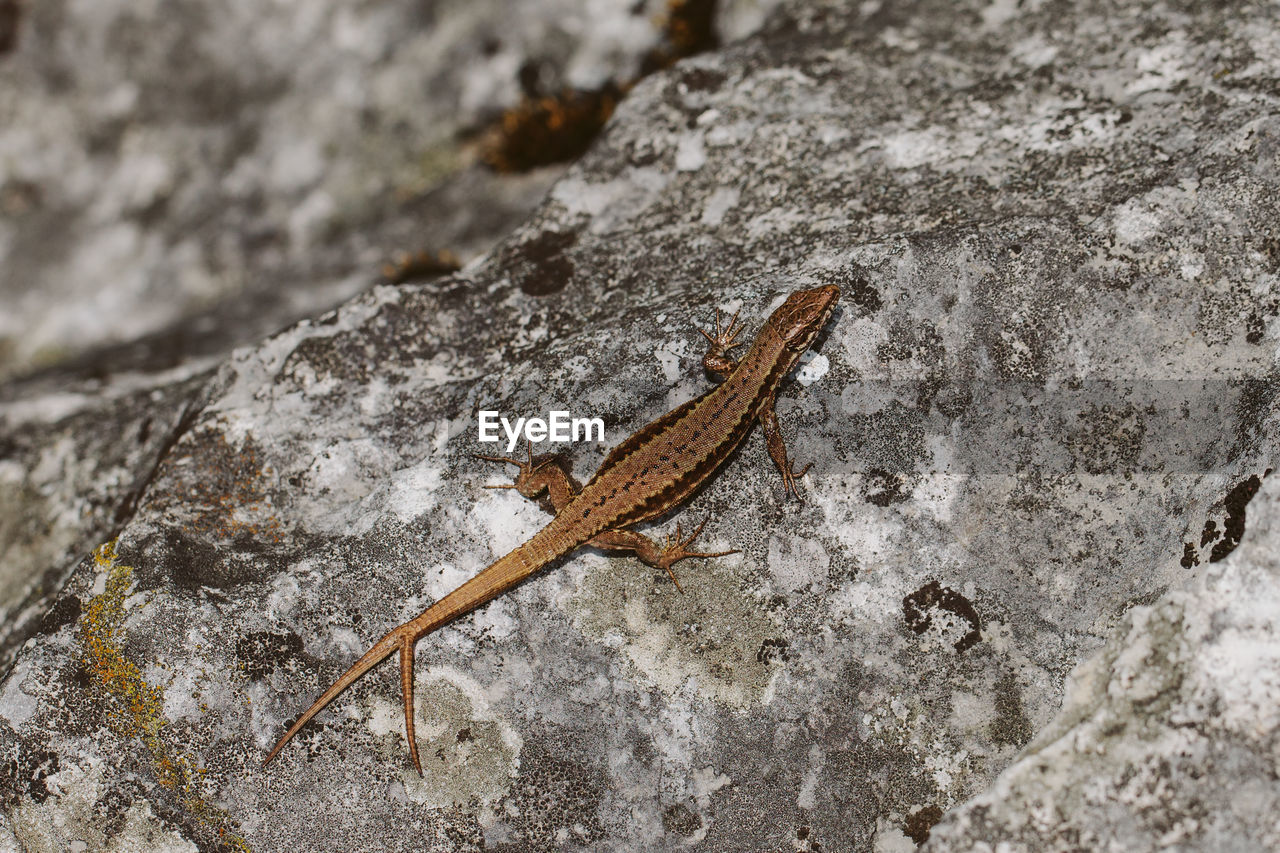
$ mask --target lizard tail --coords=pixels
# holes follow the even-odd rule
[[[433,604],[414,619],[393,629],[375,644],[316,700],[294,723],[272,749],[263,763],[264,768],[304,726],[349,686],[396,651],[400,652],[400,673],[406,729],[411,759],[417,772],[422,775],[416,741],[413,714],[413,676],[414,646],[418,640],[505,591],[545,564],[545,560],[533,564],[517,549]],[[568,546],[579,544],[571,541]]]
[[[406,724],[411,756],[415,767],[421,776],[421,768],[417,752],[412,711],[412,685],[413,647],[417,638],[404,630],[406,626],[402,625],[391,631],[375,644],[354,664],[326,690],[312,704],[283,735],[264,760],[263,767],[270,763],[288,742],[313,718],[350,685],[399,649],[401,656],[401,681],[404,692]]]
[[[264,768],[304,726],[349,686],[396,651],[400,652],[400,674],[406,730],[410,754],[414,766],[421,777],[422,771],[416,742],[413,709],[413,679],[414,647],[419,639],[492,597],[494,593],[485,588],[479,596],[470,593],[469,587],[476,586],[474,577],[470,582],[431,606],[416,618],[393,629],[376,643],[339,678],[315,700],[279,740],[262,763]]]

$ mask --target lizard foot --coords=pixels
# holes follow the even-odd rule
[[[516,465],[519,470],[512,485],[482,486],[487,489],[515,489],[525,498],[536,501],[547,511],[553,513],[559,512],[580,489],[581,485],[564,466],[563,457],[559,454],[547,454],[533,455],[533,444],[529,442],[527,459],[523,461],[507,457],[474,454],[475,458]]]
[[[666,536],[663,548],[656,561],[658,566],[665,569],[670,576],[678,591],[684,592],[672,568],[673,564],[679,560],[692,557],[707,558],[723,556],[739,553],[738,549],[718,552],[695,552],[687,550],[705,526],[707,519],[702,522],[688,537],[683,537],[681,525],[677,522],[675,534]]]
[[[725,354],[730,350],[742,345],[737,338],[745,328],[745,324],[741,326],[737,324],[739,311],[734,313],[726,326],[721,326],[721,312],[717,308],[714,333],[703,330],[699,330],[710,343],[721,354]]]
[[[804,500],[797,488],[796,481],[804,476],[811,467],[813,463],[809,463],[797,472],[789,466],[784,476],[784,496],[787,494],[793,495],[799,502]]]
[[[724,327],[721,323],[721,312],[717,308],[714,333],[700,328],[699,331],[708,341],[710,345],[703,359],[704,368],[709,372],[723,378],[736,366],[728,356],[729,351],[743,345],[737,339],[746,326],[737,324],[738,315],[736,311]]]
[[[528,459],[524,461],[508,457],[477,454],[471,454],[476,458],[495,462],[513,464],[519,469],[513,485],[487,485],[481,487],[488,489],[516,489],[522,496],[532,499],[537,498],[546,486],[537,475],[541,465],[535,462],[532,443],[528,443]],[[540,461],[546,457],[539,457]]]

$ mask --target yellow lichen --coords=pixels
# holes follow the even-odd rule
[[[107,574],[105,590],[90,601],[80,621],[78,635],[82,665],[93,687],[105,695],[104,716],[108,727],[118,736],[139,739],[147,749],[156,778],[160,785],[174,793],[182,807],[213,831],[221,843],[233,849],[249,851],[247,842],[231,830],[232,820],[225,812],[205,801],[195,781],[201,773],[191,758],[168,745],[161,734],[168,721],[163,714],[163,690],[147,682],[139,668],[124,652],[126,637],[126,600],[134,569],[117,562],[114,541],[95,548],[93,555],[98,569]]]

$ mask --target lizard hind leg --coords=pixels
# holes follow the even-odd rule
[[[731,555],[740,551],[734,550],[715,552],[698,552],[687,550],[706,525],[706,519],[686,538],[678,522],[674,535],[668,535],[660,545],[652,539],[635,531],[623,529],[604,531],[587,542],[590,546],[612,551],[630,551],[645,564],[666,570],[678,590],[683,590],[672,568],[674,562],[689,558],[710,558]]]

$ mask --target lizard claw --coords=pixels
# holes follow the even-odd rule
[[[475,458],[495,462],[512,464],[517,466],[519,470],[513,484],[507,485],[486,485],[481,487],[487,489],[516,489],[524,496],[528,498],[534,498],[541,493],[543,487],[539,486],[535,487],[533,483],[534,474],[537,469],[532,451],[532,443],[528,443],[528,459],[524,461],[508,457],[479,454],[471,454]]]
[[[727,326],[721,326],[721,312],[717,308],[714,333],[699,328],[700,333],[706,338],[718,355],[725,355],[732,349],[742,345],[737,339],[746,325],[737,326],[738,312],[734,313]]]
[[[706,558],[725,556],[740,552],[736,550],[730,550],[718,552],[696,552],[687,550],[704,528],[708,519],[704,518],[703,522],[688,536],[684,537],[681,525],[677,522],[675,534],[666,536],[663,549],[658,559],[658,564],[669,573],[678,591],[684,592],[671,567],[676,562],[682,559],[693,557]]]
[[[722,325],[721,312],[717,308],[714,332],[699,328],[699,332],[709,341],[709,347],[703,359],[704,369],[709,373],[724,378],[737,366],[728,356],[729,351],[743,345],[737,339],[746,326],[737,324],[738,312],[729,319],[727,326]]]
[[[789,466],[783,477],[784,481],[784,496],[787,494],[793,495],[797,500],[802,501],[804,500],[797,487],[796,481],[804,476],[812,466],[813,463],[808,463],[801,470],[797,472]]]

